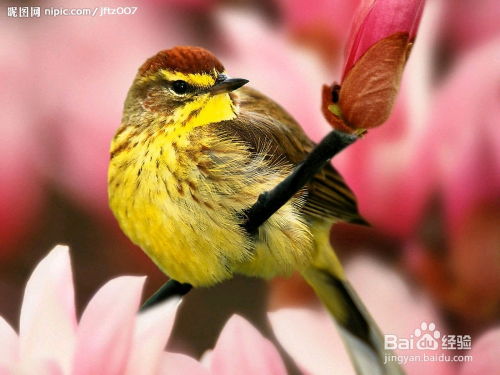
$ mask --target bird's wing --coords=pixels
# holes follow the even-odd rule
[[[231,137],[248,144],[251,150],[257,154],[265,153],[269,161],[278,163],[285,162],[295,165],[302,162],[315,145],[306,135],[302,129],[286,111],[273,101],[255,90],[248,88],[238,89],[240,112],[236,119],[216,124],[216,129],[226,136]],[[362,224],[367,224],[358,212],[355,196],[340,175],[331,165],[327,164],[313,179],[307,186],[307,199],[303,209],[305,214],[312,216]]]

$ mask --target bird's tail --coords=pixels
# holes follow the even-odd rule
[[[396,361],[385,361],[386,355],[393,355],[390,351],[384,349],[384,340],[381,332],[353,289],[345,278],[343,269],[332,248],[329,241],[329,226],[322,224],[312,226],[315,240],[316,252],[313,264],[301,272],[304,278],[314,290],[319,298],[333,317],[358,375],[400,375],[404,373]]]

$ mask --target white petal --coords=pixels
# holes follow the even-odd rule
[[[282,308],[268,314],[274,333],[287,352],[292,356],[299,368],[315,375],[328,375],[333,374],[354,375],[354,371],[339,334],[331,318],[324,309],[313,310],[309,308]]]
[[[130,352],[136,314],[139,306],[142,289],[145,279],[141,277],[123,276],[111,280],[100,289],[88,304],[83,314],[78,328],[73,367],[73,375],[103,374],[110,375],[116,375],[123,374],[126,369],[128,358]]]
[[[131,375],[139,374],[144,375],[153,375],[157,373],[158,367],[173,326],[180,299],[178,298],[173,298],[168,301],[161,304],[139,315],[136,322],[130,357],[127,368],[126,374]]]
[[[212,373],[219,375],[230,375],[234,374],[247,375],[259,374],[278,375],[282,375],[286,374],[286,369],[279,353],[272,343],[261,335],[250,323],[243,318],[237,315],[233,315],[226,324],[219,337],[210,359],[210,366]]]
[[[53,359],[60,363],[63,368],[67,370],[70,363],[74,345],[76,322],[74,298],[73,280],[68,248],[64,246],[56,246],[36,267],[27,283],[20,315],[20,355],[22,360],[44,360]]]
[[[0,316],[0,365],[4,365],[9,366],[15,363],[18,358],[19,352],[19,341],[16,333],[8,323]]]

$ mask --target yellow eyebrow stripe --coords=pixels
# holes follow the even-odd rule
[[[160,73],[163,78],[170,81],[181,80],[185,81],[190,84],[196,86],[207,87],[211,86],[216,82],[213,76],[209,74],[202,74],[194,73],[196,74],[191,73],[187,74],[179,72],[175,72],[164,70],[160,70]]]

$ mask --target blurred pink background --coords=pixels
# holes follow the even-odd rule
[[[320,111],[321,85],[340,78],[344,45],[357,0],[351,0],[210,0],[134,2],[73,1],[71,8],[138,6],[135,15],[77,16],[43,16],[44,8],[69,6],[62,2],[47,1],[41,4],[41,18],[7,18],[7,7],[14,5],[2,0],[0,14],[0,75],[2,86],[0,97],[0,314],[16,326],[23,287],[35,264],[58,242],[70,245],[79,310],[104,281],[120,274],[148,275],[147,296],[166,280],[145,255],[122,235],[107,205],[106,176],[109,143],[120,122],[123,100],[139,65],[158,50],[184,44],[204,46],[219,56],[230,75],[249,79],[252,85],[277,101],[296,117],[310,136],[317,141],[330,130]],[[332,240],[361,294],[385,331],[411,332],[423,320],[433,319],[443,332],[472,335],[472,341],[499,325],[500,307],[500,155],[500,3],[495,0],[428,0],[417,39],[405,72],[401,91],[391,119],[333,160],[357,195],[361,213],[373,224],[370,228],[338,224],[332,231]],[[270,283],[242,278],[211,289],[192,291],[181,311],[170,346],[195,355],[212,346],[227,316],[238,311],[266,332],[266,311],[294,306],[317,311],[312,291],[297,277]],[[456,373],[461,364],[447,364],[431,373]],[[413,366],[410,373],[423,373],[427,370]],[[378,298],[370,298],[372,289],[381,291]],[[292,354],[282,334],[276,336]],[[405,317],[395,319],[395,310]]]

